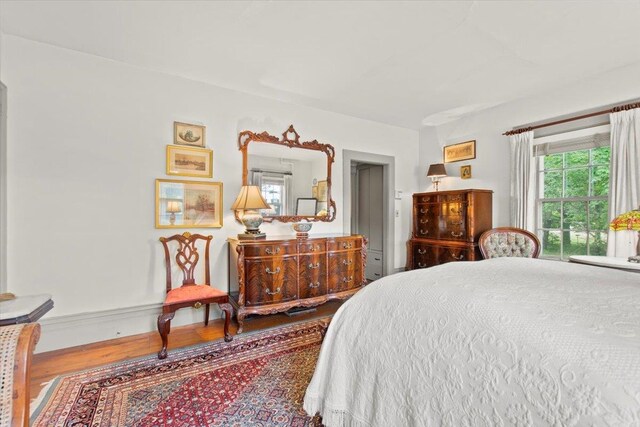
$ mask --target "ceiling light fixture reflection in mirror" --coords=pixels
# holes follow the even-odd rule
[[[301,142],[299,135],[291,125],[279,138],[266,132],[258,133],[243,131],[239,133],[238,144],[243,157],[243,170],[242,181],[243,185],[257,185],[261,190],[263,196],[271,208],[261,211],[265,221],[297,222],[302,220],[331,222],[335,219],[336,205],[331,196],[331,169],[336,154],[332,145],[319,143],[317,140]],[[308,209],[310,205],[315,205],[315,214]],[[304,205],[304,212],[298,212],[299,207]],[[316,199],[316,204],[309,203],[309,199]]]

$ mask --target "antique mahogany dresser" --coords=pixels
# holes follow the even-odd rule
[[[417,193],[413,195],[412,232],[412,237],[407,243],[407,270],[424,268],[452,261],[470,261],[482,259],[478,246],[478,238],[483,232],[492,228],[492,191],[488,190],[468,189],[463,190]]]
[[[354,294],[367,283],[364,274],[366,263],[366,239],[360,235],[337,235],[313,235],[303,239],[286,236],[269,236],[265,239],[257,240],[240,240],[229,237],[229,292],[230,300],[236,312],[239,325],[238,333],[242,332],[244,318],[251,314],[269,314],[287,311],[296,307],[309,307],[319,305],[331,299],[345,299]]]

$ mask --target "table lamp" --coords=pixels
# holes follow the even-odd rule
[[[435,185],[435,188],[438,192],[438,185],[442,177],[447,176],[445,167],[443,163],[433,164],[430,165],[427,173],[427,177],[430,177]]]
[[[182,210],[180,201],[168,201],[166,210],[169,214],[170,212],[169,220],[171,225],[174,225],[176,220],[176,213],[180,213]]]
[[[634,230],[638,231],[638,241],[636,249],[636,255],[628,258],[628,262],[633,262],[640,263],[640,208],[638,209],[629,211],[618,216],[610,222],[610,229],[615,231],[630,230]]]
[[[271,208],[264,199],[258,186],[242,186],[240,193],[230,209],[240,211],[238,216],[246,228],[245,233],[238,234],[238,238],[246,240],[253,239],[265,238],[266,234],[260,232],[259,227],[262,223],[263,219],[259,209],[269,209]]]

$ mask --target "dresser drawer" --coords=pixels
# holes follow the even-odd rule
[[[250,259],[246,260],[245,283],[246,301],[246,305],[250,306],[282,302],[297,299],[297,286],[298,264],[296,257],[276,257],[267,259]]]
[[[328,268],[329,272],[328,281],[328,293],[334,293],[361,287],[363,283],[362,259],[361,250],[344,252],[329,253],[328,258]]]
[[[327,245],[327,250],[330,251],[353,250],[361,248],[362,240],[356,237],[351,238],[350,236],[346,238],[340,238],[328,240]]]
[[[458,261],[469,261],[475,259],[473,255],[474,249],[472,248],[446,247],[440,247],[439,250],[438,259],[440,264],[449,262]]]
[[[297,245],[293,244],[260,244],[258,245],[255,244],[251,245],[244,246],[244,251],[245,257],[254,257],[275,256],[292,255],[297,253]]]
[[[298,244],[298,250],[300,254],[324,252],[326,251],[326,241],[322,240],[318,241],[310,241]]]
[[[327,292],[327,259],[325,254],[319,254],[317,255],[300,255],[299,260],[299,298],[307,298],[325,295]]]
[[[441,227],[439,236],[441,239],[454,240],[467,240],[468,235],[466,227],[466,220],[464,215],[457,216],[443,216],[441,222]]]
[[[438,195],[438,201],[441,202],[466,202],[467,200],[467,193],[460,193],[456,194],[442,194]]]
[[[437,246],[428,245],[428,244],[417,243],[412,246],[413,267],[414,269],[425,268],[433,266],[438,264],[438,250]]]
[[[414,197],[414,203],[430,203],[437,202],[438,200],[438,196],[434,194],[415,194]]]

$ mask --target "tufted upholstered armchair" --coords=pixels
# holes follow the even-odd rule
[[[503,257],[522,257],[537,258],[540,251],[540,242],[536,235],[526,230],[510,227],[499,227],[487,231],[482,234],[479,239],[479,247],[484,259]]]

